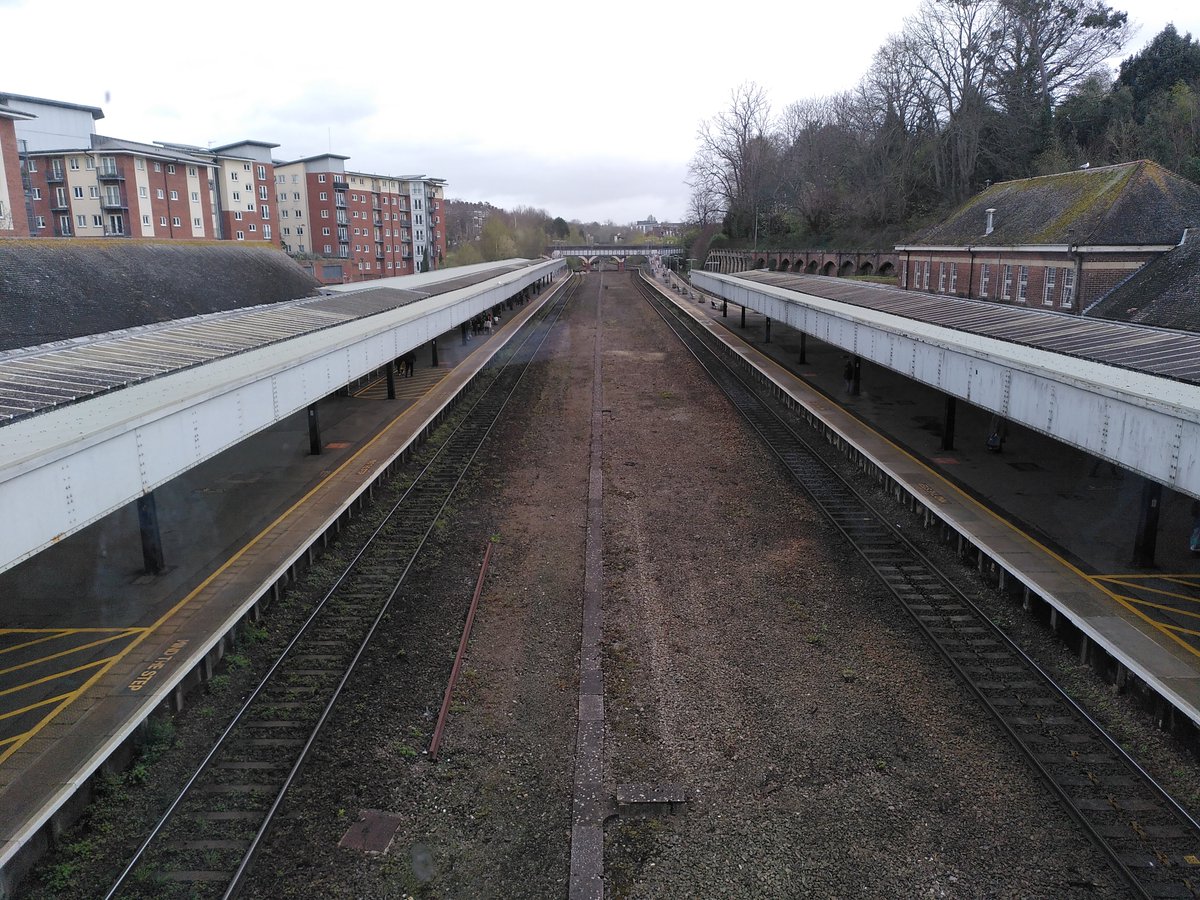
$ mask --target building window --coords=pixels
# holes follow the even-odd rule
[[[949,286],[950,293],[955,294],[957,293],[957,276],[958,268],[957,264],[953,263],[950,265]],[[435,240],[440,239],[440,232],[435,236]]]
[[[303,218],[303,211],[298,208],[294,210],[294,216],[297,218]]]
[[[160,162],[155,162],[153,168],[155,173],[161,173],[162,170]]]
[[[236,240],[243,241],[245,240],[245,235],[243,231],[236,231]]]
[[[263,219],[268,219],[270,216],[270,209],[268,204],[260,204],[260,214]]]
[[[200,202],[200,195],[198,191],[193,191],[190,196],[192,202]]]
[[[142,225],[144,226],[151,227],[151,219],[149,214],[143,214],[142,217]]]
[[[1076,275],[1074,267],[1065,267],[1063,271],[1061,305],[1065,308],[1070,308],[1074,306],[1075,286],[1075,277]]]
[[[46,228],[46,221],[45,216],[39,215],[35,217],[34,223],[36,228],[41,229]]]
[[[1010,264],[1003,264],[1003,278],[1001,299],[1006,300],[1011,299],[1012,283],[1012,268]]]
[[[266,167],[263,165],[258,165],[257,170],[258,179],[265,180],[267,176],[266,171]]]
[[[202,221],[200,217],[193,217],[193,228],[202,228]]]
[[[323,236],[330,236],[331,232],[330,228],[328,227],[324,227],[323,229],[322,227],[322,232]]]
[[[139,186],[138,193],[140,198],[148,198],[148,188],[145,186]]]
[[[124,235],[123,216],[116,214],[110,214],[108,218],[108,233],[114,235]]]
[[[167,174],[175,174],[176,169],[174,164],[169,164],[166,166]]]
[[[326,183],[326,174],[318,174],[318,183],[322,184]]]
[[[77,227],[82,228],[87,228],[87,217],[83,214],[79,214],[77,217]]]
[[[163,189],[157,187],[156,192],[156,199],[163,200],[165,195]]]
[[[99,190],[98,186],[93,185],[89,187],[89,196],[93,199],[97,199],[99,196]]]
[[[59,225],[62,236],[71,236],[71,217],[68,215],[64,215],[60,217]]]
[[[923,287],[926,292],[929,288],[931,269],[931,261],[927,259],[924,263],[923,274]],[[417,234],[417,239],[421,240],[422,236],[419,231]]]
[[[241,199],[241,195],[239,191],[232,191],[232,200],[239,203]]]
[[[167,218],[164,216],[160,216],[160,226],[165,227],[167,226]]]
[[[172,217],[172,227],[181,227],[181,221],[180,217]]]
[[[141,158],[137,158],[135,161],[135,166],[138,171],[145,171],[145,160]]]
[[[1018,268],[1018,302],[1024,303],[1027,302],[1028,274],[1028,266],[1020,265]]]
[[[939,262],[938,292],[944,293],[946,285],[946,264],[943,262]]]
[[[259,185],[259,200],[269,200],[267,187],[264,185]]]
[[[197,168],[194,166],[187,166],[187,175],[190,177],[197,177]]]
[[[987,299],[988,295],[990,275],[990,265],[985,263],[981,264],[980,283],[980,298]]]
[[[102,216],[99,214],[92,214],[92,226],[96,228],[101,228],[103,223]]]
[[[255,232],[257,231],[257,227],[256,223],[250,223],[247,229],[251,232]]]
[[[41,189],[35,186],[32,190],[32,199],[37,200],[42,199]]]
[[[1053,305],[1054,299],[1054,292],[1056,283],[1057,267],[1046,267],[1044,271],[1043,300],[1043,305]]]
[[[80,168],[79,159],[76,157],[70,157],[69,160],[69,168],[74,171],[78,171]]]
[[[284,236],[291,236],[291,229],[288,227],[283,227],[281,230],[281,234]]]
[[[27,171],[31,173],[36,173],[38,170],[36,160],[30,158],[27,162]]]
[[[234,211],[234,219],[237,221],[241,221],[243,218],[243,213],[240,211]]]
[[[319,193],[319,201],[327,201],[328,197],[326,192],[323,191]]]
[[[304,230],[303,226],[298,226],[296,229],[296,234],[298,235],[302,235],[304,234]]]
[[[231,181],[235,181],[235,182],[239,180],[239,176],[237,172],[231,172],[230,177]]]
[[[72,191],[74,198],[79,199],[83,199],[83,188],[80,186],[74,186]]]
[[[328,255],[331,251],[331,245],[329,244],[325,244],[324,247],[324,253]]]
[[[321,212],[321,216],[320,217],[325,219],[329,218],[329,212],[327,209],[323,209],[319,212]]]
[[[264,224],[263,231],[263,240],[270,240],[272,235],[271,228],[271,224]]]
[[[177,190],[170,190],[170,199],[173,201],[178,201],[179,197]]]
[[[248,163],[243,163],[243,170],[247,172],[251,172],[252,168],[251,164],[247,162]]]

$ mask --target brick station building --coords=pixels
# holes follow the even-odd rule
[[[903,288],[1077,313],[1082,312],[1150,262],[1183,242],[1186,230],[1200,226],[1200,187],[1151,161],[1138,161],[993,184],[942,221],[915,236],[910,242],[896,247]]]

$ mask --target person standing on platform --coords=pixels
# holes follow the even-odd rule
[[[1192,528],[1189,543],[1189,549],[1195,555],[1200,555],[1200,499],[1194,499],[1191,508],[1192,520]]]
[[[415,358],[415,352],[411,350],[403,356],[404,370],[404,378],[410,378],[414,376]]]
[[[843,369],[843,373],[845,389],[846,393],[851,393],[853,389],[854,366],[852,361],[849,356],[842,356],[845,361]]]

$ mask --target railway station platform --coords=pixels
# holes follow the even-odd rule
[[[1163,489],[1154,568],[1136,568],[1130,563],[1143,480],[1032,430],[1010,425],[1001,452],[989,451],[986,440],[993,426],[991,413],[959,401],[952,449],[942,449],[945,399],[938,391],[863,360],[859,395],[850,394],[843,379],[846,351],[807,336],[801,364],[801,333],[772,321],[768,340],[765,316],[747,308],[742,328],[742,309],[731,301],[724,314],[720,298],[689,297],[658,282],[672,300],[715,330],[798,404],[808,407],[813,424],[855,447],[866,469],[874,469],[925,511],[926,518],[958,533],[961,546],[970,546],[980,569],[1045,606],[1044,615],[1093,666],[1106,666],[1108,677],[1122,687],[1139,682],[1155,695],[1155,712],[1164,725],[1190,732],[1193,744],[1200,722],[1200,561],[1186,547],[1192,525],[1191,498]]]
[[[91,779],[108,764],[121,766],[145,717],[163,705],[180,706],[185,692],[209,675],[229,645],[233,630],[290,578],[316,542],[336,531],[375,483],[438,419],[439,413],[554,291],[551,286],[527,302],[505,310],[495,333],[475,335],[465,344],[458,328],[437,338],[437,366],[429,343],[418,349],[413,378],[395,377],[395,399],[389,400],[382,374],[319,401],[322,453],[311,456],[309,426],[303,410],[179,476],[156,491],[166,568],[160,576],[145,575],[136,510],[132,503],[0,575],[0,898],[10,895],[17,879],[88,800]]]

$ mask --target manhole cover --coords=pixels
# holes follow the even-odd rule
[[[381,853],[386,851],[401,821],[400,816],[377,810],[362,810],[358,821],[351,826],[339,842],[339,847],[364,851]]]

